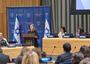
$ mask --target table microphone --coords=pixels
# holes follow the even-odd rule
[[[76,48],[76,45],[72,51],[73,52],[75,52]]]
[[[53,46],[53,48],[51,52],[51,56],[52,55],[56,47],[57,46]]]

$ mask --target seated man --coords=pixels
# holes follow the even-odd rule
[[[73,54],[72,57],[72,64],[79,64],[80,62],[80,61],[84,59],[84,55],[81,53],[79,52],[77,52]]]
[[[58,56],[56,61],[55,64],[60,64],[64,63],[68,61],[70,62],[72,61],[70,61],[72,57],[72,53],[70,52],[71,50],[71,45],[68,43],[66,43],[63,45],[64,53]]]
[[[9,45],[6,39],[7,38],[4,38],[2,33],[0,33],[0,46],[8,46]]]
[[[0,49],[0,64],[6,64],[11,61],[10,60],[10,59],[8,55],[3,54],[3,52],[1,48]]]

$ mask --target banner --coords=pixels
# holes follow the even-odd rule
[[[49,14],[47,16],[47,20],[50,26],[51,20],[51,8],[49,6],[45,6],[41,7],[42,6],[38,7],[9,7],[7,8],[8,22],[8,38],[9,40],[13,40],[12,37],[13,39],[14,29],[14,25],[16,17],[17,14],[19,22],[20,30],[20,34],[22,34],[27,33],[29,29],[29,25],[33,23],[35,26],[38,33],[39,39],[38,37],[38,41],[39,47],[42,47],[42,38],[44,37],[44,33],[45,29],[44,31],[45,27],[45,22],[46,14]],[[24,43],[23,40],[22,36],[21,39],[21,43]]]

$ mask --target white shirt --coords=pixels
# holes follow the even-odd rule
[[[63,38],[63,37],[65,34],[66,33],[59,32],[58,36],[59,38]]]

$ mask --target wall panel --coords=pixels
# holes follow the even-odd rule
[[[0,6],[1,10],[0,8],[0,13],[2,13],[2,7],[3,9],[2,5],[3,7],[2,0],[0,0]]]
[[[0,32],[3,32],[3,25],[2,22],[3,24],[2,19],[2,13],[0,13]]]
[[[0,0],[0,9],[1,7],[0,12],[0,33],[1,31],[4,35],[4,37],[7,37],[7,32],[8,30],[7,25],[8,25],[7,22],[8,24],[7,19],[6,8],[9,7],[24,7],[29,6],[27,7],[32,6],[39,6],[40,4],[40,0]]]
[[[51,31],[55,33],[58,32],[56,33],[60,32],[57,30],[60,30],[61,26],[65,26],[67,30],[68,33],[70,33],[70,32],[75,34],[76,31],[78,27],[82,27],[85,31],[85,32],[90,33],[90,14],[80,14],[72,15],[68,14],[70,13],[71,2],[74,0],[51,0],[49,2],[49,0],[45,2],[48,2],[51,4],[46,3],[46,5],[51,5],[52,7],[53,19],[55,19],[51,22],[54,23],[51,25],[55,27],[52,27],[52,28],[53,31]],[[43,3],[46,1],[44,0],[43,1]]]

